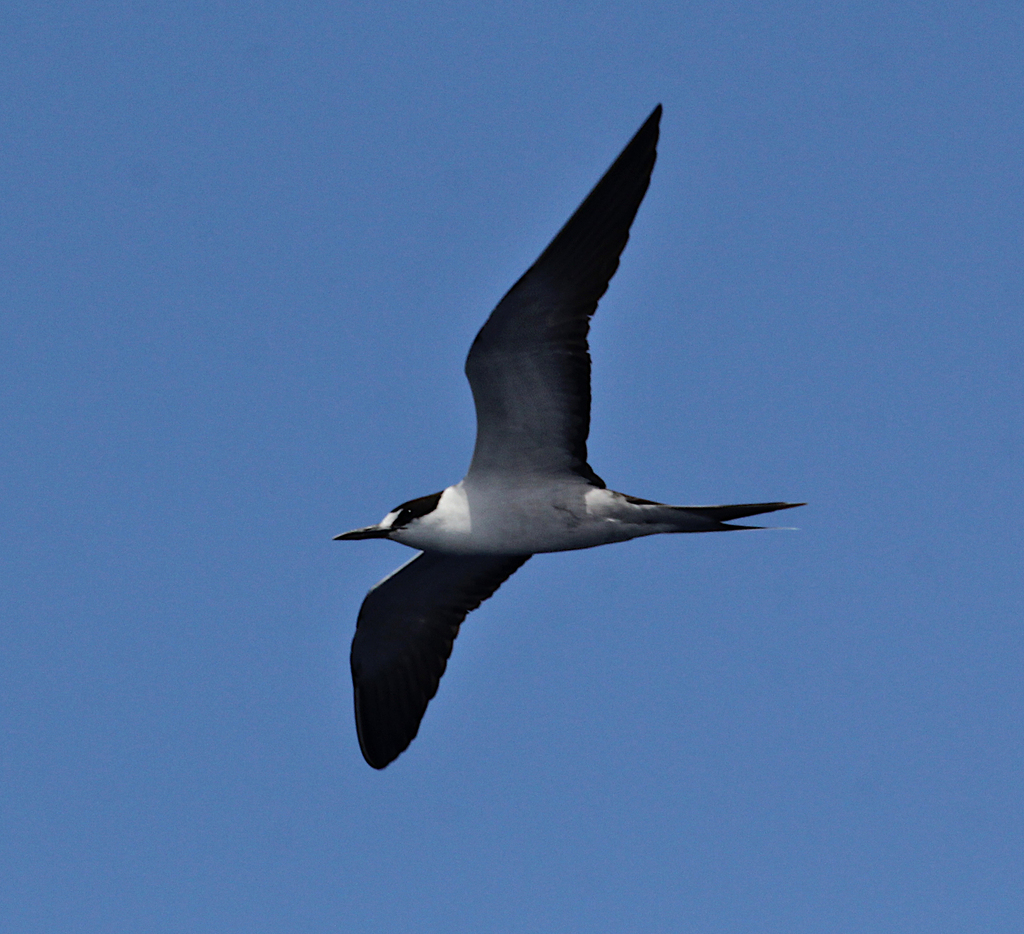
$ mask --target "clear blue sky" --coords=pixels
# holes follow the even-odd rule
[[[359,932],[879,932],[1024,931],[1024,649],[1022,600],[1024,15],[1018,3],[699,3],[266,3],[18,3],[3,14],[0,101],[0,927],[12,934]],[[330,537],[458,480],[467,466],[475,421],[461,365],[476,330],[659,100],[665,107],[659,162],[620,269],[594,320],[593,467],[617,490],[678,504],[808,500],[782,520],[801,531],[659,538],[533,560],[468,620],[418,740],[383,774],[364,765],[353,732],[347,650],[364,591],[411,553],[392,542],[334,543]]]

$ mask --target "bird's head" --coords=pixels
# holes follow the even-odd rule
[[[442,491],[437,493],[415,499],[402,504],[389,512],[378,524],[355,529],[334,537],[334,540],[357,540],[375,538],[392,538],[412,521],[426,515],[435,509],[442,495]]]

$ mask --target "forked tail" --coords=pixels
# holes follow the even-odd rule
[[[732,520],[807,505],[803,503],[773,502],[768,503],[709,506],[693,506],[673,507],[702,517],[717,523],[720,530],[736,529],[735,530],[764,528],[759,526],[731,525],[724,524]]]

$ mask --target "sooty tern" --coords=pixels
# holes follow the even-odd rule
[[[707,532],[758,527],[725,524],[731,520],[803,505],[781,502],[718,506],[672,506],[610,491],[586,461],[591,399],[588,339],[589,321],[616,270],[633,220],[648,187],[654,163],[662,108],[658,106],[547,248],[497,305],[473,342],[465,366],[477,413],[477,436],[469,471],[459,484],[397,506],[377,524],[338,535],[337,540],[387,538],[421,551],[369,591],[360,609],[351,654],[357,732],[362,753],[371,766],[381,770],[405,750],[416,735],[429,701],[435,694],[462,621],[535,553],[580,549],[661,533]]]

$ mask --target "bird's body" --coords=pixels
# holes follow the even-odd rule
[[[409,745],[436,690],[462,620],[534,554],[588,548],[654,534],[724,531],[751,527],[726,524],[732,520],[800,505],[780,502],[721,506],[672,506],[610,491],[586,461],[590,411],[590,360],[587,341],[590,319],[614,272],[653,169],[661,109],[659,105],[541,256],[498,304],[474,341],[465,365],[477,412],[477,437],[471,466],[462,481],[440,492],[409,501],[389,512],[380,522],[336,537],[345,540],[388,538],[422,552],[375,586],[362,603],[351,653],[357,730],[363,755],[374,768],[384,768]]]
[[[719,531],[743,527],[724,524],[713,516],[723,510],[743,509],[743,516],[785,508],[781,503],[758,504],[747,507],[672,506],[644,500],[596,486],[576,477],[532,478],[530,483],[502,483],[496,478],[480,483],[468,478],[424,500],[435,501],[432,510],[398,525],[403,506],[391,512],[376,526],[346,534],[350,538],[385,537],[417,549],[452,554],[526,555],[588,548],[654,534]]]

